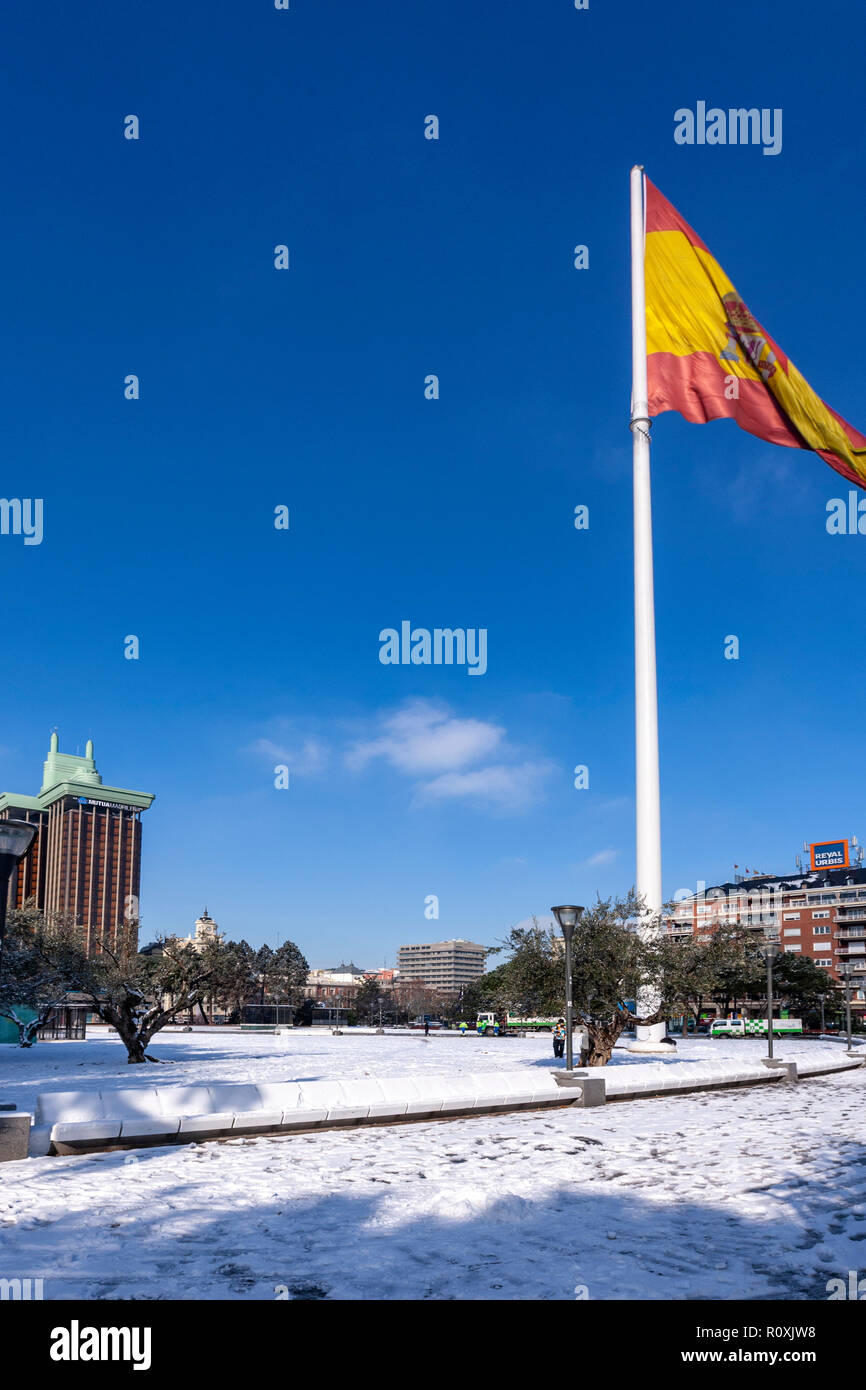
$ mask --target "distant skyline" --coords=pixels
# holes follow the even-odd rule
[[[784,46],[775,9],[727,8],[725,25],[678,0],[665,10],[666,62],[659,64],[656,9],[440,2],[434,16],[412,0],[290,9],[156,0],[143,12],[43,7],[6,16],[4,260],[4,497],[43,500],[41,543],[0,534],[7,601],[0,790],[35,791],[54,725],[69,753],[91,738],[104,781],[156,793],[143,819],[142,939],[189,931],[205,905],[227,935],[257,944],[293,938],[313,965],[394,963],[400,943],[462,936],[491,945],[552,903],[626,892],[634,879],[634,824],[628,170],[636,160],[711,248],[750,307],[819,393],[858,428],[866,429],[860,234],[866,210],[860,59],[845,8],[824,7],[817,63],[814,6],[786,5]],[[865,535],[828,532],[828,510],[853,490],[814,454],[768,446],[725,421],[696,427],[669,413],[653,422],[653,466],[664,892],[730,879],[735,865],[791,871],[802,842],[862,834]],[[677,144],[675,111],[707,104],[784,111],[784,142],[770,159],[757,146]],[[485,630],[485,665],[382,663],[383,631]],[[127,114],[139,116],[140,139],[123,138]],[[424,138],[428,114],[439,115],[439,140]],[[290,269],[275,269],[276,246],[289,247]],[[124,398],[128,375],[139,377],[140,399]],[[588,269],[574,269],[576,246],[588,247]],[[730,634],[739,637],[739,660],[723,655]]]

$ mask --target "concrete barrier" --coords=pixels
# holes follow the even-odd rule
[[[29,1112],[3,1111],[0,1115],[0,1163],[22,1160],[28,1156],[32,1116]]]
[[[774,1066],[707,1059],[695,1062],[621,1064],[572,1073],[527,1067],[518,1070],[456,1075],[416,1075],[409,1077],[140,1087],[101,1091],[48,1092],[38,1096],[34,1126],[28,1113],[0,1113],[0,1159],[25,1157],[34,1156],[226,1138],[239,1134],[286,1134],[319,1128],[372,1123],[393,1123],[553,1106],[589,1107],[617,1101],[750,1084],[797,1080],[798,1066],[780,1059]],[[801,1078],[861,1067],[864,1061],[843,1055],[798,1063]]]

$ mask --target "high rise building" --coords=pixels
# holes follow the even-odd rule
[[[138,920],[141,859],[141,812],[152,804],[153,794],[104,785],[94,761],[92,740],[87,741],[84,757],[60,753],[58,735],[54,731],[44,766],[42,786],[36,796],[7,792],[0,795],[0,818],[16,818],[38,823],[38,831],[31,849],[10,878],[8,904],[13,909],[32,897],[46,913],[70,913],[81,927],[88,952],[95,950],[98,942],[116,940],[117,928],[126,920]]]
[[[693,935],[705,941],[718,926],[735,926],[747,929],[758,937],[775,936],[784,951],[808,956],[838,983],[848,969],[853,987],[852,1008],[861,1014],[866,1008],[866,874],[856,840],[814,842],[806,846],[810,857],[808,867],[799,862],[794,873],[737,875],[733,880],[708,888],[702,883],[697,893],[678,902],[666,929],[673,935]],[[852,863],[852,846],[858,852]]]
[[[461,989],[484,974],[487,948],[477,943],[458,938],[434,943],[403,945],[398,949],[398,969],[401,986],[418,980],[428,987],[450,995],[459,995]]]

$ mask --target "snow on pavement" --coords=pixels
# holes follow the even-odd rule
[[[547,1068],[564,1067],[564,1061],[554,1062],[550,1035],[488,1039],[451,1033],[392,1033],[382,1036],[350,1030],[335,1038],[329,1030],[307,1028],[282,1035],[201,1030],[191,1033],[159,1032],[149,1050],[166,1065],[127,1065],[125,1048],[116,1034],[97,1028],[82,1042],[42,1042],[27,1051],[11,1046],[0,1046],[0,1084],[3,1098],[16,1103],[19,1110],[33,1109],[39,1092],[222,1082],[340,1079],[513,1070],[525,1066]],[[701,1037],[682,1041],[671,1059],[630,1054],[625,1043],[614,1051],[613,1063],[628,1066],[711,1059],[754,1060],[766,1054],[766,1042],[759,1039],[720,1040]],[[804,1039],[777,1041],[775,1055],[793,1060],[825,1054],[836,1060],[844,1054],[844,1042]]]
[[[628,1102],[591,1110],[543,1111],[109,1153],[33,1159],[0,1167],[0,1277],[43,1277],[45,1298],[272,1299],[277,1296],[338,1299],[573,1299],[585,1289],[590,1299],[826,1299],[828,1280],[866,1267],[866,1068],[803,1083]],[[309,1036],[290,1034],[288,1046],[261,1035],[164,1035],[157,1054],[187,1058],[169,1069],[172,1081],[411,1073],[550,1064],[548,1039],[487,1040]],[[118,1084],[111,1042],[40,1044],[30,1054],[4,1048],[0,1057],[3,1094],[14,1100],[32,1090]],[[693,1040],[681,1055],[751,1050],[757,1043]],[[119,1077],[152,1085],[159,1069],[118,1065]],[[836,1055],[836,1045],[791,1041],[783,1055],[825,1047]],[[86,1053],[96,1065],[78,1066]]]

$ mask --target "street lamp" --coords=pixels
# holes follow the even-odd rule
[[[768,1059],[773,1060],[773,980],[772,976],[773,970],[773,963],[782,950],[778,940],[769,937],[764,943],[761,953],[767,965],[767,1012],[768,1034]]]
[[[846,962],[841,968],[845,989],[846,1021],[847,1043],[847,1050],[850,1054],[852,1050],[851,1005],[851,983],[852,967],[850,962]]]
[[[575,928],[584,911],[583,906],[561,905],[551,909],[562,932],[565,944],[566,996],[566,1071],[570,1073],[573,1069],[573,1042],[572,1038],[573,1020],[572,946],[572,941]]]
[[[30,850],[38,828],[37,824],[16,819],[0,819],[0,953],[2,948],[6,927],[8,885],[13,871]]]

